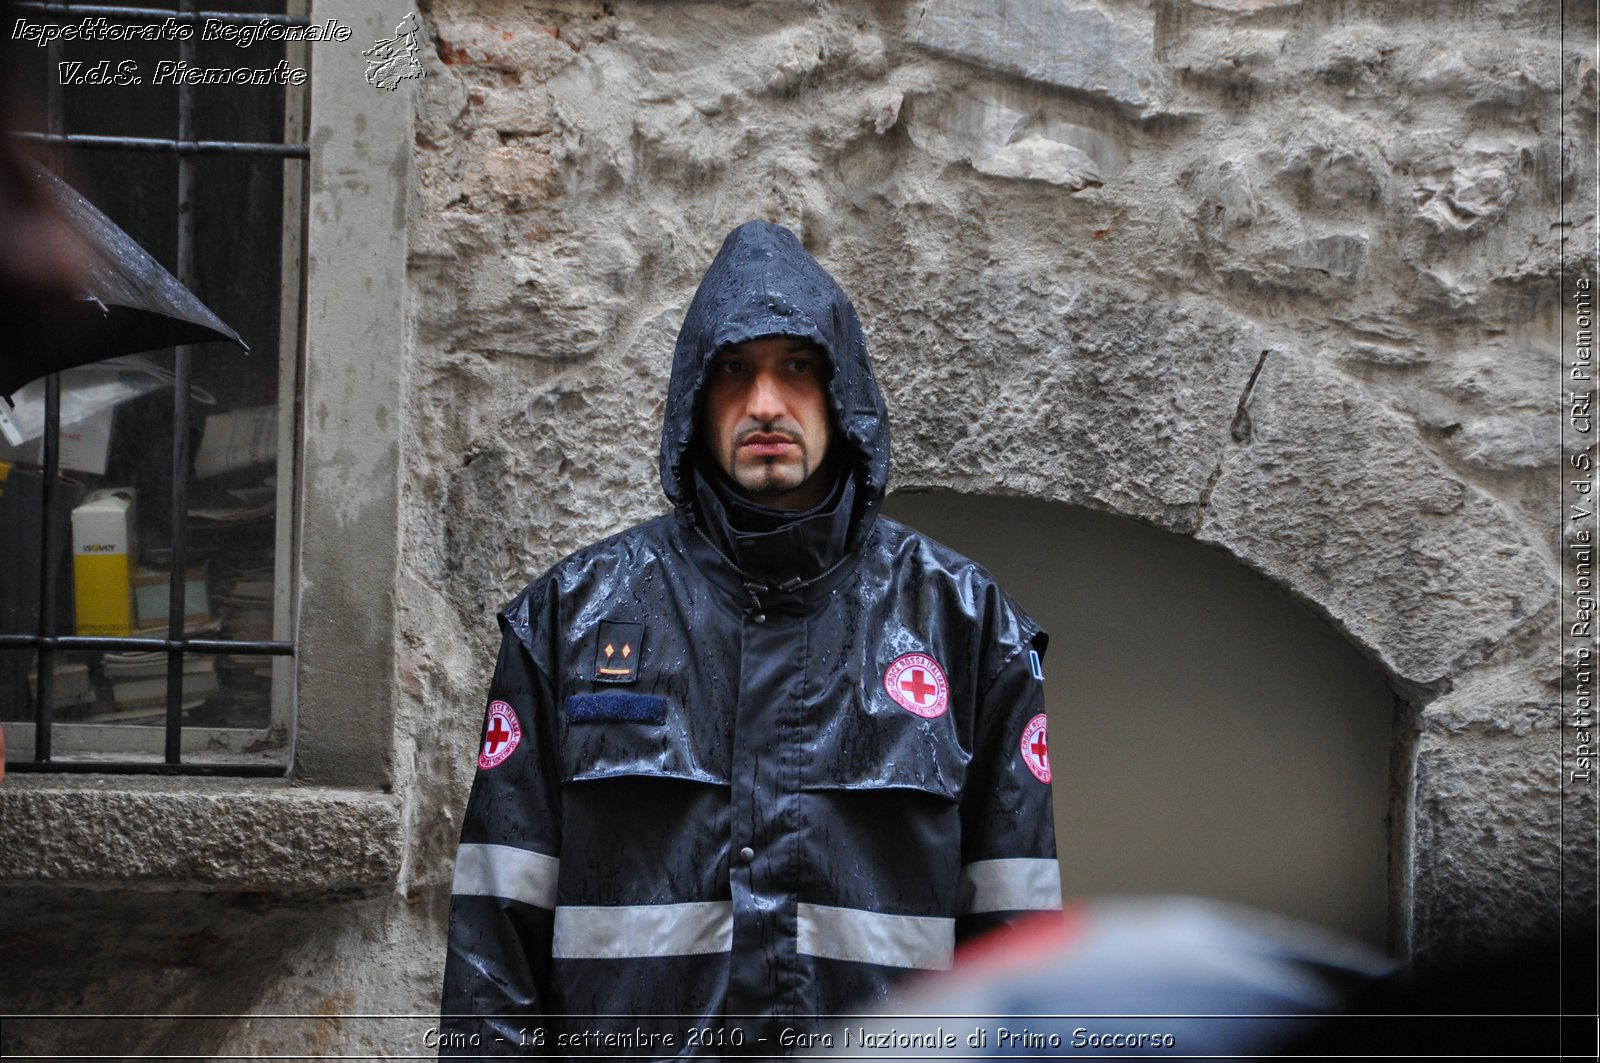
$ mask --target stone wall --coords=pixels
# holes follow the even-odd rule
[[[728,229],[752,216],[790,225],[855,298],[891,406],[897,485],[1038,497],[1126,515],[1215,546],[1299,597],[1381,667],[1410,709],[1397,724],[1396,894],[1423,959],[1550,928],[1562,902],[1559,778],[1559,398],[1562,247],[1594,248],[1593,199],[1561,189],[1593,189],[1595,70],[1578,50],[1562,51],[1558,0],[873,0],[722,2],[435,0],[423,13],[429,76],[401,87],[415,99],[401,469],[398,682],[393,771],[404,840],[394,894],[358,902],[305,904],[219,894],[163,907],[124,901],[120,918],[167,932],[131,934],[114,952],[5,984],[18,1010],[252,1012],[252,1020],[140,1028],[129,1044],[182,1053],[417,1052],[424,1021],[385,1023],[358,1017],[436,1008],[448,884],[496,634],[491,612],[527,580],[578,545],[660,511],[655,458],[671,340],[694,286]],[[1567,851],[1569,906],[1592,905],[1592,852]],[[90,1051],[91,1032],[16,1044]],[[70,900],[75,926],[106,916],[93,895]],[[1569,13],[1571,41],[1594,40],[1594,15]]]
[[[407,611],[426,706],[475,706],[492,637],[487,611],[567,550],[654,512],[656,430],[671,340],[689,294],[727,229],[753,215],[790,225],[854,296],[891,403],[896,484],[1025,495],[1115,511],[1212,543],[1299,596],[1383,667],[1414,713],[1399,724],[1398,887],[1422,955],[1550,926],[1558,907],[1559,531],[1559,344],[1562,241],[1593,247],[1595,217],[1561,188],[1593,188],[1592,143],[1561,143],[1561,116],[1593,115],[1596,71],[1576,52],[1562,53],[1556,2],[1302,3],[1295,0],[931,0],[914,3],[437,4],[430,14],[443,69],[421,88],[412,233],[418,410],[407,451],[454,458],[416,463],[408,486]],[[418,709],[450,750],[468,744],[478,719]],[[437,764],[461,792],[467,760]]]

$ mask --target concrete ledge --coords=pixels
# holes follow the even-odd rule
[[[48,883],[96,888],[146,888],[349,895],[374,894],[393,887],[400,866],[401,805],[394,795],[293,786],[284,782],[79,776],[70,779],[12,776],[0,788],[0,886]]]

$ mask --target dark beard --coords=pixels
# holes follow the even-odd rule
[[[802,479],[795,485],[791,487],[784,486],[767,471],[777,459],[765,459],[762,470],[764,474],[761,484],[754,488],[747,488],[742,484],[737,485],[748,497],[759,499],[781,496],[803,488],[810,482],[817,472],[803,458],[801,467]]]

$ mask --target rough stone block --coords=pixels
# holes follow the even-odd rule
[[[1259,355],[1259,340],[1245,322],[1213,304],[1126,295],[1101,286],[1043,289],[1040,279],[1012,269],[993,269],[970,289],[932,292],[935,322],[960,322],[973,341],[928,338],[949,354],[944,358],[880,356],[895,434],[897,483],[1006,491],[1095,504],[1187,531],[1226,443],[1236,405]],[[878,326],[901,330],[900,350],[919,352],[927,322],[904,318]]]
[[[967,162],[980,172],[996,176],[1045,181],[1076,191],[1099,184],[1121,172],[1126,162],[1126,150],[1113,136],[1050,115],[1049,103],[1023,91],[997,86],[981,86],[936,97],[918,98],[911,112],[909,130],[913,143],[933,157]]]
[[[904,102],[904,94],[892,89],[873,93],[868,97],[867,118],[876,134],[880,136],[896,126],[899,122]]]
[[[1297,9],[1301,6],[1302,0],[1182,0],[1192,6],[1239,14],[1252,14],[1256,12]]]
[[[1334,622],[1381,659],[1403,683],[1435,684],[1485,653],[1553,600],[1557,582],[1525,530],[1491,498],[1449,473],[1408,426],[1373,401],[1357,385],[1297,354],[1276,352],[1268,358],[1248,399],[1248,441],[1227,456],[1196,537],[1222,546],[1308,601],[1320,603]]]
[[[1309,236],[1287,243],[1268,245],[1250,258],[1226,262],[1218,271],[1231,282],[1270,293],[1284,292],[1343,298],[1366,271],[1369,239],[1367,235],[1346,233]]]
[[[1470,277],[1460,275],[1455,269],[1446,266],[1416,268],[1412,290],[1414,308],[1411,317],[1424,321],[1435,321],[1446,315],[1460,315],[1471,314],[1471,319],[1475,320],[1481,289]]]
[[[1142,109],[1151,103],[1160,75],[1153,58],[1153,21],[1124,14],[1121,22],[1101,10],[1066,0],[931,0],[910,10],[912,38],[926,49],[1010,74],[1092,96],[1132,109]]]
[[[1364,151],[1336,144],[1313,141],[1298,143],[1289,149],[1277,173],[1278,179],[1286,183],[1305,199],[1320,207],[1347,208],[1364,208],[1375,204],[1380,196],[1383,180],[1381,166]]]
[[[1512,138],[1462,137],[1442,130],[1429,129],[1392,141],[1387,152],[1399,172],[1411,175],[1414,218],[1433,232],[1478,234],[1491,223],[1501,221],[1518,194],[1525,168],[1532,168],[1534,157],[1525,143]]]
[[[1203,219],[1207,225],[1225,229],[1249,227],[1264,214],[1264,208],[1255,190],[1248,166],[1238,159],[1223,159],[1208,165],[1200,174],[1197,182]]]
[[[1032,110],[1026,102],[1007,94],[980,91],[952,93],[942,97],[923,97],[914,101],[910,130],[913,141],[925,150],[940,156],[952,155],[967,159],[992,153],[1021,136],[1032,120]]]
[[[823,65],[823,41],[813,29],[802,26],[783,31],[766,43],[770,54],[770,68],[763,85],[764,91],[780,94],[794,90]]]
[[[1543,356],[1544,343],[1559,343],[1559,337],[1540,334],[1488,341],[1451,352],[1448,359],[1440,359],[1441,367],[1449,366],[1439,389],[1464,405],[1469,413],[1496,415],[1537,410],[1544,404],[1538,400],[1549,376]]]
[[[1451,130],[1435,127],[1423,127],[1405,131],[1389,139],[1382,149],[1384,155],[1397,172],[1410,174],[1415,177],[1448,175],[1455,166],[1463,145],[1461,138]]]
[[[451,517],[442,527],[448,547],[438,555],[432,578],[452,588],[450,597],[465,619],[479,622],[506,603],[523,585],[572,550],[654,515],[664,504],[656,490],[660,415],[673,341],[685,308],[675,305],[654,314],[617,341],[627,352],[582,367],[577,372],[541,382],[515,399],[508,413],[488,426],[479,425],[468,460],[444,472],[441,504]]]
[[[508,210],[524,210],[549,198],[553,190],[554,168],[548,150],[542,146],[525,142],[513,142],[493,147],[484,157],[483,182],[468,189],[480,193],[487,191]]]
[[[218,780],[75,776],[62,779],[39,776],[8,779],[0,794],[0,884],[16,885],[45,881],[65,885],[251,891],[293,894],[368,893],[393,887],[401,860],[400,800],[394,796],[222,779]]]
[[[589,358],[601,348],[627,305],[627,292],[639,260],[635,245],[618,237],[594,237],[581,252],[565,241],[494,256],[495,269],[478,271],[472,284],[461,287],[449,318],[428,317],[434,327],[448,329],[458,347],[487,353],[525,356],[548,362],[567,362]],[[505,196],[537,195],[548,179],[548,162],[537,149],[506,145],[487,154],[483,182]],[[430,305],[438,311],[444,307],[436,301]]]
[[[1525,736],[1536,731],[1547,731],[1561,725],[1560,687],[1517,667],[1500,665],[1481,668],[1459,680],[1451,690],[1427,705],[1423,712],[1424,725],[1437,734],[1468,732]]]
[[[1295,274],[1302,276],[1321,275],[1341,281],[1352,281],[1359,277],[1365,268],[1369,238],[1361,234],[1334,234],[1305,239],[1290,245],[1275,254],[1276,262]]]
[[[1046,181],[1074,191],[1103,184],[1100,172],[1087,154],[1073,146],[1039,137],[1030,137],[1005,146],[992,155],[974,160],[974,167],[981,172],[997,176]]]
[[[884,41],[880,35],[864,33],[853,35],[850,40],[849,61],[861,74],[869,78],[879,78],[889,71]]]
[[[1446,438],[1446,447],[1463,462],[1493,472],[1527,471],[1554,466],[1561,460],[1556,445],[1561,429],[1561,417],[1555,414],[1526,413],[1511,415],[1495,415],[1466,419],[1460,425],[1460,429]]]
[[[535,87],[525,87],[519,84],[512,89],[476,86],[468,91],[468,105],[473,109],[472,120],[477,125],[491,128],[502,136],[530,136],[550,134],[554,126],[554,117],[549,96]]]
[[[1428,732],[1421,737],[1415,773],[1416,806],[1413,833],[1413,944],[1420,963],[1429,964],[1484,956],[1511,944],[1554,935],[1562,906],[1561,845],[1561,769],[1558,732],[1545,731],[1518,738],[1444,735]]]
[[[1166,63],[1200,85],[1234,91],[1249,90],[1259,85],[1277,61],[1285,45],[1287,31],[1227,26],[1187,28],[1162,55]]]
[[[1441,50],[1423,64],[1409,79],[1409,86],[1414,92],[1443,94],[1456,93],[1471,83],[1476,75],[1475,67],[1466,61],[1459,50],[1446,48]]]
[[[1373,21],[1353,19],[1336,23],[1298,41],[1301,46],[1291,49],[1281,74],[1286,83],[1310,82],[1344,94],[1347,100],[1373,96],[1390,69],[1390,57],[1397,51],[1393,29]]]
[[[554,27],[533,22],[523,15],[502,7],[498,12],[486,11],[469,14],[448,10],[435,25],[438,57],[448,66],[482,67],[513,73],[540,72],[545,76],[572,58],[571,50],[560,45]]]
[[[1437,228],[1461,231],[1501,218],[1516,195],[1516,187],[1512,174],[1505,166],[1492,161],[1463,162],[1443,182],[1419,181],[1413,196],[1420,217]]]
[[[1524,70],[1514,70],[1485,79],[1478,87],[1470,106],[1476,109],[1513,110],[1528,108],[1541,97],[1551,92],[1552,88]],[[1538,60],[1549,56],[1525,55],[1519,57],[1519,61],[1528,63],[1535,68],[1541,65]]]

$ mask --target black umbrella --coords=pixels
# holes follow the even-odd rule
[[[31,162],[22,163],[22,178],[32,180],[41,207],[53,212],[73,241],[68,253],[75,267],[80,290],[74,295],[44,294],[21,311],[5,316],[17,318],[0,332],[0,396],[10,396],[30,381],[61,370],[125,354],[197,342],[224,340],[249,350],[243,340],[124,231],[57,176]]]

